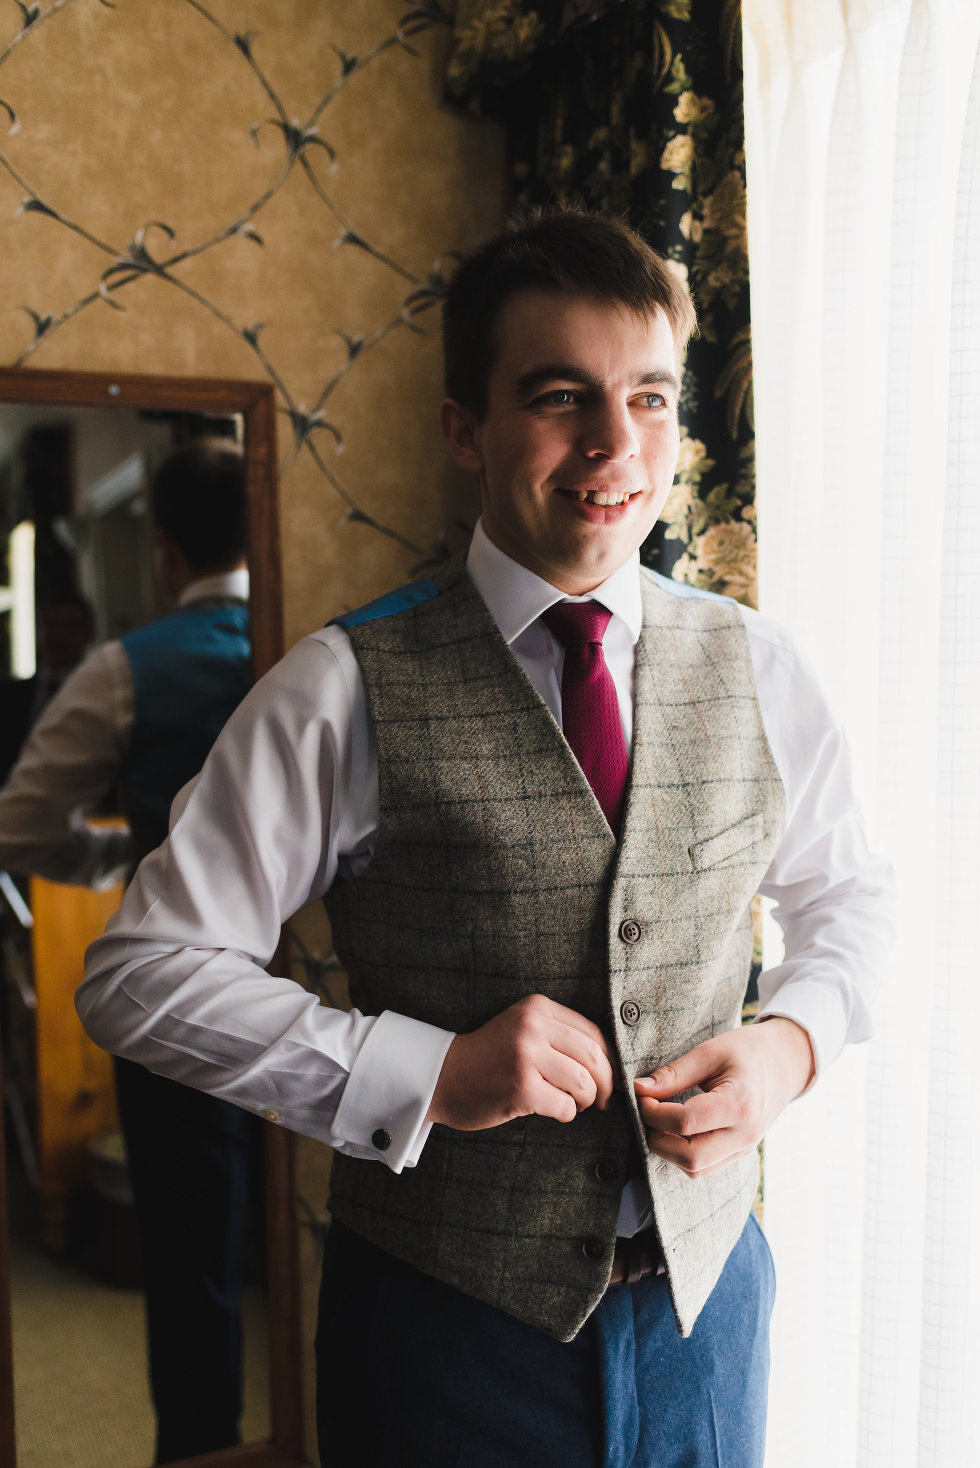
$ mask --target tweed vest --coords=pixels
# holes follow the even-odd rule
[[[758,1183],[755,1153],[698,1182],[647,1153],[631,1082],[711,1036],[739,1025],[753,938],[749,904],[778,844],[784,821],[784,791],[763,728],[744,623],[736,605],[642,572],[643,627],[637,647],[632,762],[622,834],[618,845],[557,723],[506,644],[459,560],[433,576],[342,620],[363,673],[378,748],[380,823],[375,855],[357,878],[336,881],[325,898],[338,954],[348,970],[352,1003],[368,1014],[390,1009],[457,1032],[472,1030],[525,996],[539,992],[590,1017],[613,1043],[626,1084],[606,1113],[590,1107],[568,1125],[536,1115],[474,1133],[434,1125],[416,1167],[396,1175],[381,1162],[334,1157],[329,1207],[332,1215],[375,1244],[429,1274],[567,1341],[576,1335],[609,1284],[621,1191],[630,1170],[631,1134],[642,1147],[678,1330],[688,1335],[746,1221]]]

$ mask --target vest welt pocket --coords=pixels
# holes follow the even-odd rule
[[[692,870],[704,869],[718,864],[761,839],[764,835],[765,825],[762,814],[755,814],[739,822],[714,836],[690,846],[689,851]]]

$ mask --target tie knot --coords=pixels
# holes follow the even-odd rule
[[[566,600],[555,604],[542,614],[541,620],[564,647],[596,643],[601,645],[606,628],[611,618],[611,612],[594,601],[582,602],[570,602]]]

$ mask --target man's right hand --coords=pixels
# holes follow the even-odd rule
[[[614,1083],[609,1048],[600,1028],[575,1011],[538,994],[519,1001],[473,1032],[456,1035],[447,1053],[426,1119],[465,1131],[488,1129],[525,1115],[537,1114],[568,1122],[590,1105],[607,1108]]]

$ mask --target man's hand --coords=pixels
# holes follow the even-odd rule
[[[516,1003],[472,1033],[457,1035],[449,1047],[426,1119],[465,1131],[490,1128],[524,1115],[537,1114],[568,1122],[591,1104],[606,1109],[614,1084],[608,1046],[598,1027],[578,1013],[543,996],[533,995]]]
[[[807,1031],[790,1019],[778,1017],[716,1036],[647,1078],[637,1079],[634,1085],[651,1152],[680,1167],[691,1178],[706,1177],[735,1159],[750,1154],[786,1105],[804,1090],[814,1075],[814,1058]],[[680,1104],[665,1099],[698,1085],[701,1093]]]

